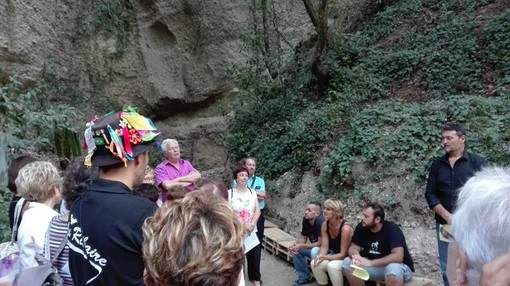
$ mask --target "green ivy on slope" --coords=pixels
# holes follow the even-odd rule
[[[326,159],[321,177],[325,189],[339,189],[352,170],[352,163],[356,160],[361,160],[372,166],[381,166],[389,170],[403,159],[409,163],[412,172],[416,174],[419,179],[424,179],[432,158],[441,154],[440,127],[445,121],[456,120],[465,124],[468,131],[468,149],[486,158],[490,163],[510,164],[510,149],[508,143],[510,139],[510,117],[507,112],[510,108],[510,95],[494,98],[488,98],[476,96],[452,96],[444,99],[431,101],[424,104],[397,102],[393,100],[385,100],[365,108],[351,119],[350,129],[338,142],[335,148]]]
[[[353,160],[361,159],[377,167],[389,162],[406,161],[417,179],[423,179],[430,160],[439,152],[438,127],[447,120],[458,120],[465,123],[471,131],[469,142],[470,148],[487,156],[490,162],[510,163],[504,139],[508,141],[508,119],[504,109],[508,110],[508,86],[510,82],[508,50],[510,30],[508,9],[499,15],[489,15],[493,20],[485,26],[481,24],[479,14],[484,6],[495,2],[472,0],[402,0],[388,7],[376,15],[353,35],[334,35],[324,59],[331,76],[327,93],[319,98],[314,93],[315,83],[304,63],[299,61],[299,53],[282,70],[281,77],[274,81],[269,80],[251,62],[237,73],[244,102],[237,110],[234,126],[227,139],[228,150],[236,159],[249,155],[259,158],[261,174],[269,178],[275,178],[292,169],[322,169],[321,184],[324,188],[336,189],[350,175]],[[488,69],[501,69],[503,74],[495,73],[496,91],[487,90],[482,79]],[[399,87],[411,88],[411,93],[403,101],[419,100],[415,103],[405,103],[392,98]],[[324,166],[321,160],[325,156]]]
[[[491,61],[505,72],[507,76],[510,76],[510,9],[507,9],[506,11],[493,19],[493,20],[484,32],[484,40],[488,55],[488,56]]]

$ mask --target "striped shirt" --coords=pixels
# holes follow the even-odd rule
[[[49,236],[50,256],[50,260],[54,259],[55,255],[61,244],[67,235],[68,229],[68,222],[61,219],[60,220],[60,216],[54,216],[50,223],[48,238]],[[72,286],[74,285],[70,274],[68,262],[69,253],[69,249],[67,244],[55,261],[54,265],[57,269],[59,274],[63,280],[65,286]]]

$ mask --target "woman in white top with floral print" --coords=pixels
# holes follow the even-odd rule
[[[229,201],[236,215],[240,218],[243,223],[246,234],[247,235],[256,230],[257,221],[260,215],[260,210],[257,197],[255,191],[251,190],[247,187],[247,182],[249,178],[248,171],[245,167],[240,167],[233,172],[233,178],[237,181],[237,186],[229,191]],[[248,275],[253,286],[260,286],[260,279],[254,280],[252,276],[260,277],[260,255],[251,255],[255,253],[255,248],[246,253],[248,264]],[[261,247],[260,245],[255,247]]]

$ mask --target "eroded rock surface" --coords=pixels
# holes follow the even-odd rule
[[[227,70],[234,65],[243,63],[247,58],[241,38],[248,33],[253,16],[248,6],[251,2],[243,0],[223,1],[182,0],[178,1],[113,1],[105,7],[103,1],[66,1],[44,0],[40,1],[5,1],[0,4],[0,79],[15,75],[26,81],[37,83],[46,73],[58,84],[69,86],[77,92],[62,97],[81,95],[80,100],[67,98],[71,103],[79,105],[87,119],[95,114],[129,105],[136,106],[156,120],[163,131],[163,137],[174,137],[188,145],[193,163],[205,170],[226,166],[227,158],[224,143],[224,136],[232,119],[236,90]],[[298,42],[311,36],[314,31],[301,2],[285,0],[273,2],[270,13],[277,18],[271,19],[271,27],[277,27],[285,49],[291,51]],[[100,11],[107,8],[112,10],[108,16],[116,21],[105,19]],[[124,18],[129,20],[125,26],[121,25]]]

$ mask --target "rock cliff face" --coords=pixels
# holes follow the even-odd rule
[[[79,95],[81,99],[67,98],[75,104],[80,103],[86,117],[128,104],[136,106],[156,120],[163,133],[163,137],[174,137],[184,143],[183,148],[196,165],[205,170],[223,167],[227,159],[223,137],[231,121],[237,91],[227,71],[232,65],[246,60],[246,56],[241,47],[241,36],[247,34],[252,16],[248,0],[210,1],[189,0],[173,1],[143,0],[121,1],[72,1],[68,0],[16,1],[7,0],[0,3],[0,79],[15,75],[26,81],[37,83],[44,76],[57,80],[57,84],[69,86],[75,91],[73,95],[63,94],[71,97]],[[312,28],[302,4],[293,0],[275,1],[272,8],[276,17],[273,23],[290,44],[289,50],[300,41],[311,36]]]

